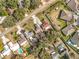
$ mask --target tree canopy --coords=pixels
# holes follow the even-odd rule
[[[11,27],[15,24],[16,21],[14,17],[10,16],[7,16],[5,20],[3,21],[2,25],[4,28]]]
[[[3,6],[11,8],[17,8],[18,2],[18,0],[2,0],[3,4]]]
[[[18,21],[23,19],[25,15],[25,10],[20,8],[19,8],[15,10],[13,14],[13,17]]]

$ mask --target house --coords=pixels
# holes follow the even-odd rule
[[[73,34],[71,33],[75,32],[75,29],[72,24],[71,24],[66,27],[67,28],[62,29],[63,34],[67,36]]]
[[[48,47],[45,48],[46,52],[47,52],[51,55],[52,59],[59,59],[59,55],[60,56],[55,50],[53,46],[52,45],[50,46],[47,48]]]
[[[35,37],[30,37],[31,46],[36,46],[38,43],[38,39]]]
[[[0,23],[1,25],[4,20],[5,20],[6,16],[0,16]]]
[[[2,50],[2,55],[4,56],[8,55],[7,56],[11,54],[11,50],[9,49],[8,45],[5,45],[4,48],[3,52]]]
[[[31,31],[26,31],[25,33],[28,39],[29,38],[34,36],[34,33]]]
[[[35,33],[38,33],[43,32],[42,28],[40,26],[36,24],[35,27]]]
[[[79,48],[79,29],[68,42],[68,44],[69,44],[77,48],[78,50]]]
[[[79,16],[76,21],[76,22],[73,23],[74,26],[79,26]]]
[[[42,27],[44,31],[46,31],[52,28],[50,24],[49,25],[48,21],[44,20],[42,23]]]
[[[77,12],[78,12],[79,8],[79,5],[76,1],[78,0],[66,0],[67,5],[69,6],[72,11]]]
[[[18,42],[20,46],[24,46],[28,44],[27,40],[21,37],[18,41]]]
[[[9,40],[9,39],[4,36],[1,37],[4,45],[11,40]]]
[[[71,21],[73,19],[73,15],[72,12],[68,11],[61,10],[59,16],[59,18],[64,20],[67,21]]]
[[[8,45],[10,49],[14,52],[18,50],[20,47],[18,43],[15,43],[9,42]]]
[[[35,16],[37,15],[34,15],[32,16],[34,24],[36,24],[40,26],[41,24],[42,26],[42,23],[38,17]]]

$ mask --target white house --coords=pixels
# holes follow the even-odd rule
[[[42,23],[39,18],[34,15],[32,16],[34,24],[41,25]]]
[[[3,56],[5,56],[8,55],[6,56],[10,55],[11,51],[7,45],[6,46],[5,44],[4,49],[2,52]]]
[[[13,52],[18,50],[20,47],[18,43],[12,44],[14,43],[10,42],[8,44],[10,48]]]
[[[1,37],[4,45],[5,44],[10,41],[9,40],[9,39],[4,36]]]

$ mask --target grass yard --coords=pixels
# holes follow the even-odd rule
[[[37,16],[42,22],[45,18],[44,14],[42,13],[38,13]]]
[[[33,57],[35,56],[31,54],[31,55],[28,56],[23,59],[36,59]]]
[[[63,36],[63,38],[66,42],[70,37],[68,36]]]
[[[58,19],[58,25],[59,25],[61,29],[66,26],[66,22],[62,20]]]
[[[23,27],[26,29],[24,30],[29,30],[29,31],[33,29],[34,29],[34,24],[32,20],[29,20]]]

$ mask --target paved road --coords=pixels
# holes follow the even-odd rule
[[[3,33],[4,35],[10,32],[14,29],[15,29],[17,25],[20,25],[21,26],[27,22],[27,20],[29,20],[32,16],[37,14],[45,10],[52,4],[56,3],[58,1],[56,0],[51,0],[45,5],[41,6],[41,7],[36,9],[30,14],[21,21],[17,23],[16,24],[16,25],[10,28],[8,29],[10,30],[5,31],[1,34],[0,35],[1,37],[2,35]]]

